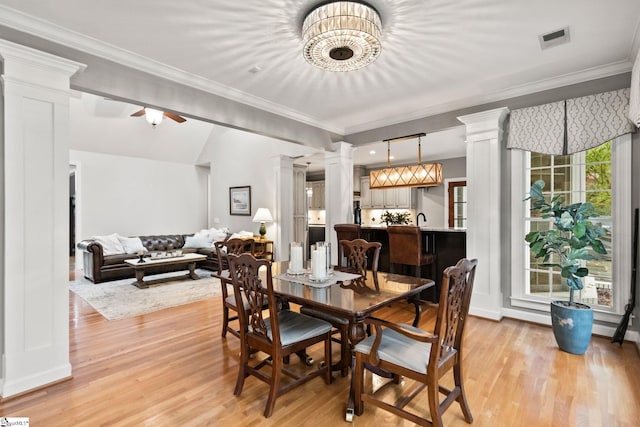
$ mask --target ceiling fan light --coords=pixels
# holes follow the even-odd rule
[[[153,126],[155,126],[161,123],[164,115],[163,111],[158,110],[146,107],[145,108],[145,117],[147,121],[147,122]]]
[[[303,54],[306,60],[313,65],[327,71],[352,71],[363,67],[374,61],[379,55],[381,51],[381,41],[382,27],[379,14],[374,8],[361,2],[339,1],[326,4],[322,4],[310,12],[304,20],[302,31],[304,45]]]

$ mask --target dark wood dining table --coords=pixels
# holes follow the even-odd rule
[[[433,280],[382,272],[377,272],[379,291],[375,289],[370,271],[365,281],[349,280],[328,285],[308,284],[297,282],[295,276],[281,277],[287,272],[288,262],[272,262],[272,271],[274,292],[281,300],[313,308],[317,310],[349,320],[349,341],[352,348],[366,337],[364,320],[372,315],[378,310],[397,301],[410,300],[418,298],[421,292],[435,285]],[[350,395],[346,415],[347,422],[353,419],[353,377],[352,375]],[[416,317],[419,317],[419,304],[416,304]],[[353,373],[354,360],[352,360],[352,371]]]

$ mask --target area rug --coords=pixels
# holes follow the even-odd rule
[[[131,284],[136,280],[131,278],[95,284],[84,278],[69,282],[70,289],[89,304],[108,320],[114,320],[132,317],[217,296],[221,296],[220,279],[213,278],[210,271],[197,269],[196,271],[202,279],[194,280],[181,278],[153,285],[146,289],[140,289]],[[164,277],[185,276],[180,272],[149,276],[153,280]]]

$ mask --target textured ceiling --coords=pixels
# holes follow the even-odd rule
[[[134,1],[58,0],[0,0],[0,24],[32,33],[56,41],[73,38],[100,51],[106,45],[127,51],[132,59],[151,62],[160,75],[164,65],[208,79],[212,91],[252,105],[271,106],[270,110],[286,116],[298,118],[343,135],[517,95],[629,71],[639,43],[640,0],[550,0],[524,1],[485,0],[370,0],[370,4],[380,11],[383,24],[383,50],[378,60],[366,68],[348,73],[323,72],[306,63],[301,52],[300,25],[305,15],[320,0],[247,0],[231,2],[226,0],[138,0]],[[537,35],[565,27],[570,27],[571,42],[542,51]],[[261,70],[255,73],[248,72],[254,66]]]

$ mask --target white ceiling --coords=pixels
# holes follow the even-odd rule
[[[346,73],[323,72],[306,63],[302,55],[300,28],[304,14],[321,0],[181,0],[92,1],[82,0],[0,0],[0,24],[96,53],[118,51],[121,62],[163,75],[169,70],[181,70],[206,81],[213,92],[333,131],[343,135],[504,98],[629,71],[639,44],[640,0],[547,0],[525,1],[483,0],[369,0],[380,13],[383,24],[382,53],[377,61],[362,70]],[[544,50],[539,46],[538,35],[565,27],[570,27],[571,43]],[[248,72],[253,67],[260,67],[259,73]]]

